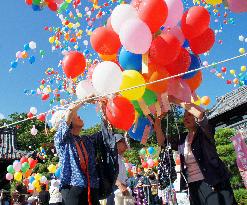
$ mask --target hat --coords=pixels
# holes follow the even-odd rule
[[[121,134],[114,134],[115,140],[116,138],[116,143],[122,140],[125,140],[124,136]]]

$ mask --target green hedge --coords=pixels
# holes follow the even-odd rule
[[[239,205],[246,205],[247,203],[247,189],[237,189],[239,190],[234,190],[234,194],[237,202],[238,204]]]

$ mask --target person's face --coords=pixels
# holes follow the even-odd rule
[[[79,117],[81,116],[79,116],[76,114],[75,114],[72,119],[72,126],[75,128],[81,128],[79,129],[83,128],[84,124],[83,120]]]
[[[118,152],[120,155],[124,153],[128,148],[125,142],[125,140],[119,140],[121,141],[117,142],[117,146]]]
[[[184,118],[183,120],[184,124],[187,129],[192,129],[196,127],[196,124],[195,119],[193,115],[186,111],[184,114]]]

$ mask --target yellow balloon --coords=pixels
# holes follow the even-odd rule
[[[52,44],[53,44],[55,40],[54,36],[49,38],[49,43]]]
[[[39,181],[38,180],[34,180],[32,183],[32,184],[36,189],[39,185]]]
[[[145,81],[143,77],[138,71],[132,70],[125,70],[127,71],[123,71],[122,76],[123,74],[123,78],[122,83],[120,87],[120,91],[121,90],[135,86],[142,85],[140,84],[145,84]],[[140,99],[143,95],[145,91],[146,87],[147,86],[143,86],[141,87],[140,87],[126,91],[122,91],[121,93],[122,95],[130,100],[136,100]]]
[[[21,181],[22,179],[22,173],[20,172],[16,172],[14,175],[14,179],[17,181]]]
[[[198,95],[197,98],[197,100],[195,102],[193,98],[191,98],[191,102],[194,104],[199,106],[201,103],[201,99]]]
[[[209,105],[211,101],[209,97],[207,96],[203,96],[201,99],[201,103],[206,106],[208,106]]]
[[[244,48],[240,48],[239,50],[240,54],[244,54],[245,53],[245,49]]]
[[[41,179],[42,175],[40,173],[36,173],[38,174],[35,174],[34,179],[35,177],[35,180],[39,181]]]
[[[235,75],[235,70],[230,70],[230,74]]]
[[[68,25],[68,26],[71,30],[73,27],[73,23],[70,22]]]
[[[71,3],[73,1],[71,0],[65,0],[67,4],[68,3]]]
[[[56,166],[52,164],[48,166],[48,168],[49,172],[54,174],[56,171]]]
[[[241,66],[241,72],[245,72],[246,70],[246,66]]]
[[[223,3],[222,2],[222,0],[205,0],[206,3],[211,5],[215,5]]]

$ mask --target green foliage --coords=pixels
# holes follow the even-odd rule
[[[218,130],[217,130],[214,137],[215,139],[216,146],[223,145],[229,145],[227,144],[232,143],[230,139],[232,137],[235,135],[235,130],[233,129],[227,128],[223,128]]]
[[[247,189],[237,189],[239,190],[234,190],[234,195],[238,204],[239,205],[246,205],[247,203]]]

